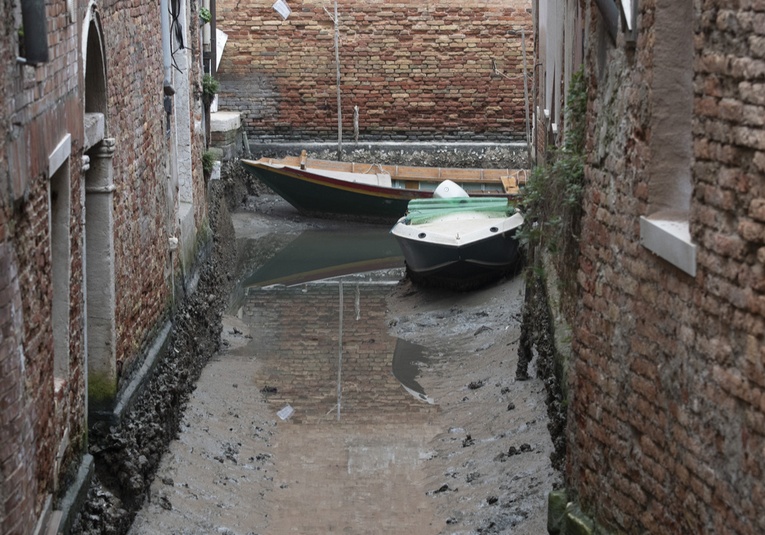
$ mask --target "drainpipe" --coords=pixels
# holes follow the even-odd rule
[[[162,49],[164,77],[163,86],[165,96],[171,96],[176,92],[172,86],[171,70],[172,68],[170,27],[168,0],[160,0],[160,8]]]
[[[209,25],[210,35],[210,55],[211,59],[210,72],[211,76],[217,77],[217,27],[216,0],[209,0],[209,7],[212,17]]]
[[[212,67],[206,63],[210,60],[211,52],[211,32],[212,20],[210,23],[203,25],[202,29],[203,41],[203,71],[212,75]],[[203,5],[207,10],[210,10],[210,0],[204,0]]]

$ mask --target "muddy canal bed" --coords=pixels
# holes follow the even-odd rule
[[[161,462],[147,502],[134,521],[131,534],[265,534],[388,533],[449,534],[492,533],[537,534],[546,532],[546,495],[560,479],[550,464],[552,444],[548,433],[544,386],[540,380],[515,381],[523,292],[522,278],[505,279],[469,294],[415,287],[406,280],[399,251],[387,245],[387,229],[303,218],[277,197],[263,195],[233,217],[240,253],[237,287],[224,321],[222,350],[207,365],[186,408],[180,432]],[[319,250],[300,260],[300,250]],[[356,257],[342,256],[351,249]],[[364,243],[375,245],[363,252]]]

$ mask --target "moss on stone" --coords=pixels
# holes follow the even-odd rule
[[[116,378],[108,377],[102,374],[95,374],[91,373],[88,377],[88,392],[89,404],[96,407],[111,406],[116,398],[117,390],[117,383]]]

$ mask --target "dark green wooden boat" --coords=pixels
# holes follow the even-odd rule
[[[309,159],[304,154],[280,159],[241,160],[245,168],[302,213],[313,216],[333,217],[394,222],[406,213],[408,202],[414,199],[430,198],[438,185],[445,180],[452,180],[468,192],[471,197],[492,196],[515,197],[519,192],[519,185],[525,183],[527,170],[438,168],[372,164]]]

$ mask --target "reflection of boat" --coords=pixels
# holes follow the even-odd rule
[[[426,402],[430,404],[434,404],[434,400],[426,395],[423,388],[416,379],[419,372],[419,365],[429,361],[424,355],[424,347],[397,337],[393,356],[392,369],[393,374],[399,381],[405,390],[417,399]]]
[[[292,285],[355,273],[360,273],[385,269],[402,268],[404,264],[401,252],[395,241],[386,229],[370,227],[336,230],[306,230],[288,244],[263,265],[244,279],[242,287],[265,286],[275,284]]]
[[[505,169],[469,169],[418,167],[357,163],[307,159],[304,150],[302,156],[279,159],[263,158],[257,161],[242,160],[244,167],[300,211],[312,215],[336,215],[393,221],[405,214],[408,201],[414,199],[431,197],[437,185],[447,178],[459,184],[474,197],[490,195],[511,197],[519,193],[518,183],[525,183],[526,171]]]
[[[524,221],[522,216],[506,198],[480,198],[468,197],[466,193],[447,181],[439,187],[446,186],[458,196],[447,198],[436,197],[429,199],[414,200],[409,203],[407,215],[399,219],[391,230],[403,252],[409,277],[415,282],[435,282],[459,288],[471,288],[507,273],[517,264],[520,254],[516,231]]]

